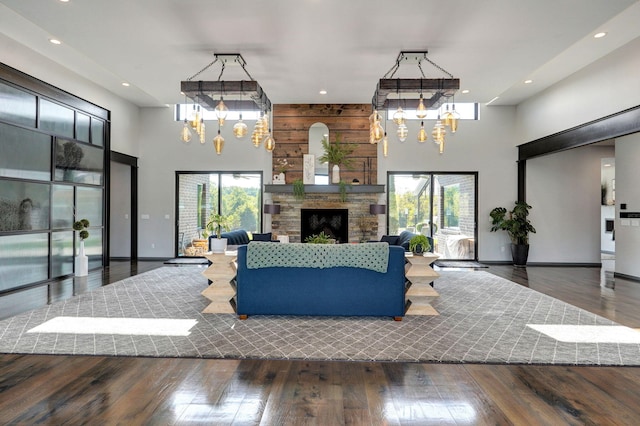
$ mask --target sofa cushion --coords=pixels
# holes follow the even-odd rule
[[[270,232],[268,233],[252,233],[252,240],[255,241],[272,241],[272,233]]]
[[[382,242],[386,242],[390,245],[398,245],[397,242],[399,237],[397,236],[387,235],[383,235],[380,241]]]
[[[227,238],[227,245],[243,245],[249,243],[249,238],[248,234],[245,230],[239,229],[241,230],[235,230],[227,232],[221,234],[221,238]],[[209,238],[209,250],[211,250],[211,239],[217,238],[216,235],[210,235]]]

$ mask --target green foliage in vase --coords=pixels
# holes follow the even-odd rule
[[[341,135],[337,132],[335,141],[333,144],[329,142],[327,138],[323,137],[321,141],[324,153],[318,160],[321,163],[327,163],[345,167],[350,170],[353,168],[353,160],[347,157],[353,153],[356,148],[356,144],[349,144],[341,142]]]
[[[79,231],[79,236],[81,240],[86,240],[89,236],[88,227],[90,226],[90,222],[86,219],[81,219],[73,223],[73,229],[77,231]]]

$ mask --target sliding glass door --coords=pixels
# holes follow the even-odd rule
[[[396,235],[405,230],[426,235],[432,237],[434,242],[434,252],[440,255],[442,259],[477,260],[476,246],[477,230],[477,173],[442,173],[420,172],[415,173],[400,172],[388,174],[388,217],[387,234]]]
[[[209,173],[195,172],[176,172],[177,204],[177,214],[178,220],[176,234],[177,246],[176,250],[177,256],[199,256],[206,248],[206,242],[204,238],[204,231],[210,214],[219,212],[229,218],[230,230],[242,229],[252,233],[262,231],[262,216],[261,212],[262,198],[262,172],[213,172]]]

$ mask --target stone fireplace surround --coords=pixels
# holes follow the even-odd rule
[[[353,186],[348,188],[346,201],[342,202],[337,185],[327,185],[318,187],[314,185],[307,186],[305,190],[305,197],[302,201],[295,198],[290,185],[265,185],[265,193],[271,194],[272,202],[281,205],[280,214],[271,216],[272,226],[272,232],[276,235],[287,235],[290,242],[302,242],[301,229],[301,209],[346,209],[348,213],[348,242],[353,243],[378,239],[378,216],[370,214],[370,204],[377,204],[379,200],[379,195],[384,192],[384,185],[371,185]]]

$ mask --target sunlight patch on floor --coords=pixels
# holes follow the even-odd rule
[[[198,322],[194,319],[169,319],[147,318],[119,318],[89,317],[67,317],[61,316],[52,319],[29,330],[28,333],[56,333],[79,334],[107,334],[132,335],[177,336],[188,336],[192,327]]]
[[[557,325],[535,324],[527,324],[527,326],[535,330],[561,342],[578,343],[625,343],[636,344],[640,343],[640,333],[632,328],[621,326],[576,325]]]

